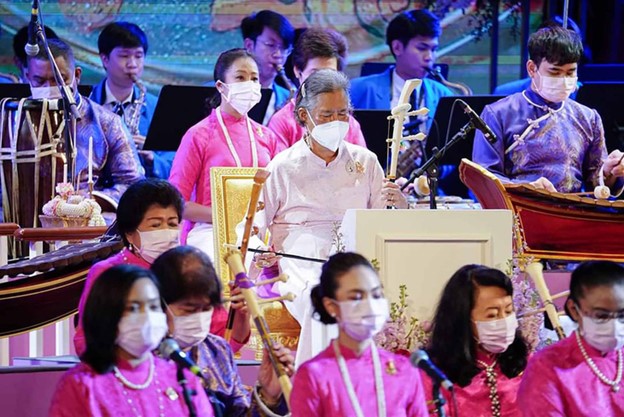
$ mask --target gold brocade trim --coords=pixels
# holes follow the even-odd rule
[[[213,230],[215,253],[215,263],[224,288],[224,295],[229,297],[229,282],[232,277],[228,266],[223,257],[225,244],[236,244],[237,238],[235,229],[237,224],[241,223],[245,217],[257,168],[233,167],[211,167],[210,172]]]

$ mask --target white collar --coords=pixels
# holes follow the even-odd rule
[[[108,83],[108,78],[107,78],[104,83],[105,87],[105,99],[104,104],[114,104],[119,102],[115,97],[111,90],[110,89]],[[121,104],[131,103],[134,91],[132,88],[131,92],[128,97],[121,101]]]
[[[395,67],[392,72],[392,87],[391,108],[396,107],[406,80],[405,80],[400,76],[398,74]],[[417,97],[420,97],[422,86],[421,82],[415,90]]]

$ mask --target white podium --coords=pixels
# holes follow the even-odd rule
[[[387,298],[392,301],[398,301],[399,287],[402,283],[407,286],[410,313],[422,320],[432,319],[442,288],[455,271],[465,264],[481,264],[506,271],[508,262],[512,257],[512,212],[507,210],[347,210],[341,227],[342,239],[346,250],[358,252],[370,260],[375,259],[379,262],[380,274]]]

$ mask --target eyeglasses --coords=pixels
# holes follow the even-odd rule
[[[283,44],[278,44],[257,39],[257,40],[273,53],[280,52],[281,54],[288,55],[292,52],[293,49],[292,46],[286,47],[285,48]]]
[[[581,308],[577,303],[576,308],[579,313],[588,318],[597,324],[603,324],[613,319],[617,319],[619,322],[624,323],[624,311],[612,312],[600,310],[594,311],[590,313],[584,313]]]

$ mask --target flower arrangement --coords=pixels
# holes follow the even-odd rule
[[[55,189],[57,193],[55,197],[44,205],[42,209],[43,214],[40,218],[44,226],[53,227],[57,226],[56,219],[61,219],[65,221],[66,225],[70,225],[89,226],[104,226],[105,222],[101,214],[101,207],[95,200],[86,198],[75,192],[72,183],[58,183]]]
[[[431,329],[431,325],[428,321],[421,322],[418,318],[408,315],[408,297],[406,285],[400,285],[399,289],[400,293],[398,302],[391,302],[390,309],[390,319],[384,328],[375,338],[376,345],[386,350],[407,356],[417,347],[421,347],[426,345],[428,341]]]

